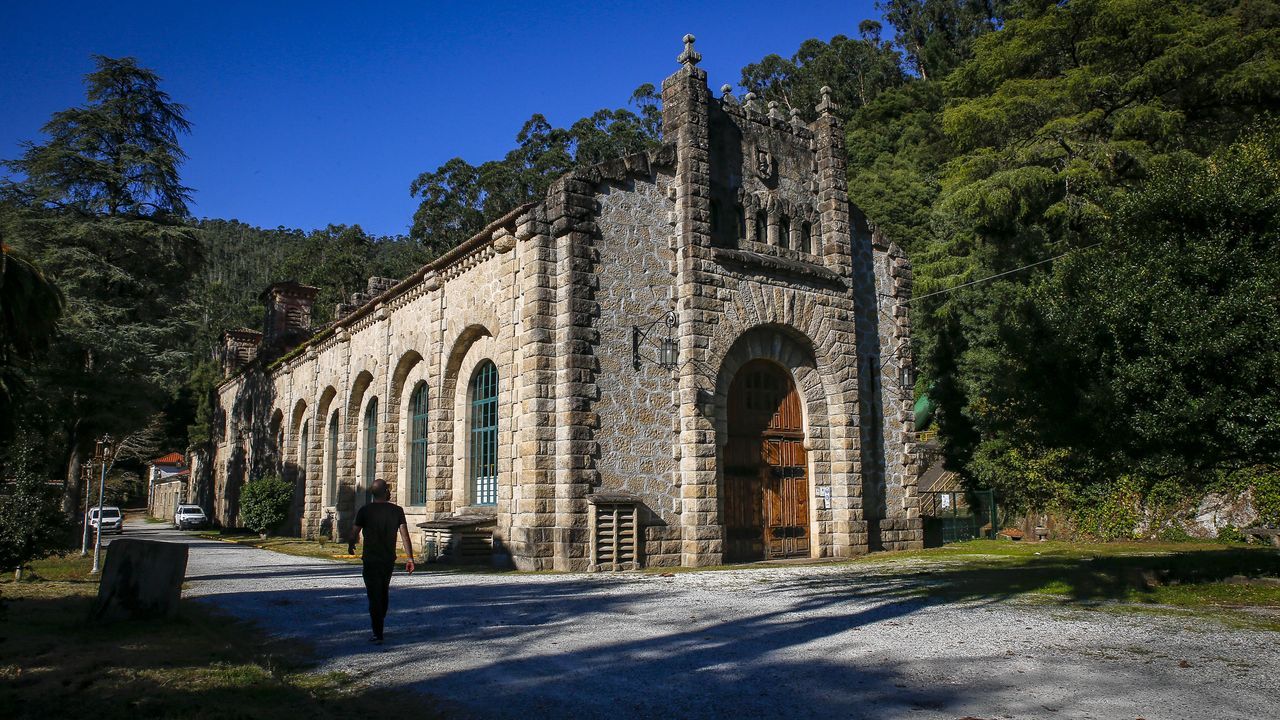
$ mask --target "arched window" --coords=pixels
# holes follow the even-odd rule
[[[801,223],[799,243],[798,249],[803,252],[808,253],[812,253],[812,226],[808,221]]]
[[[495,505],[497,500],[497,432],[498,428],[497,407],[498,373],[495,364],[486,360],[477,368],[471,382],[470,437],[469,470],[472,501],[474,505]]]
[[[747,231],[745,212],[744,206],[740,203],[736,205],[736,236],[738,240],[745,240]]]
[[[755,241],[761,243],[768,243],[767,232],[768,220],[766,211],[762,210],[757,212],[755,220]]]
[[[298,451],[298,469],[299,477],[303,479],[304,487],[307,470],[307,465],[309,445],[309,421],[304,421],[302,426]]]
[[[337,474],[337,464],[339,433],[339,415],[335,409],[328,425],[326,476],[326,493],[327,503],[332,506],[337,504],[337,489],[338,485]]]
[[[783,248],[790,248],[790,238],[791,226],[789,217],[784,214],[780,217],[779,228],[778,245]]]
[[[376,396],[370,400],[365,413],[364,464],[363,487],[365,494],[365,503],[370,501],[369,491],[372,484],[377,477],[376,469],[377,453],[377,435],[378,425],[377,416],[378,402]]]
[[[417,506],[425,505],[427,493],[427,469],[428,389],[425,383],[419,383],[412,394],[410,404],[409,482],[409,504]]]

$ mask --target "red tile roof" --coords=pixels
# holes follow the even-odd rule
[[[151,460],[149,464],[156,465],[185,465],[185,457],[180,453],[176,452],[172,452],[158,458]]]

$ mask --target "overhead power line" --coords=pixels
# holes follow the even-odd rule
[[[1074,248],[1056,256],[1048,258],[986,277],[960,284],[952,287],[913,297],[906,301],[908,304],[915,301],[955,291],[966,287],[975,285],[992,280],[1059,259],[1075,252],[1083,251],[1102,244],[1101,240],[1085,247]]]

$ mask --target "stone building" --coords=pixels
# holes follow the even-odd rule
[[[911,271],[901,251],[882,244],[847,198],[843,130],[826,92],[812,124],[753,99],[711,94],[689,35],[676,72],[663,83],[663,147],[573,172],[557,180],[542,200],[515,209],[401,282],[374,278],[330,326],[314,333],[309,323],[314,289],[283,282],[265,291],[266,328],[228,332],[206,498],[220,523],[236,525],[239,490],[250,478],[277,471],[297,486],[291,530],[309,536],[347,528],[372,479],[386,478],[413,524],[425,523],[424,534],[458,552],[478,552],[523,569],[606,569],[671,565],[695,566],[789,556],[824,557],[921,546],[912,425],[908,317]]]

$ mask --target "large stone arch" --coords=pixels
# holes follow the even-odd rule
[[[294,490],[287,521],[287,534],[301,535],[310,473],[309,454],[311,445],[314,439],[312,425],[307,415],[307,403],[305,399],[300,398],[295,401],[290,414],[288,442],[284,457],[284,478],[293,484]],[[304,443],[303,431],[304,426],[308,429]]]
[[[341,437],[342,413],[334,407],[338,392],[335,386],[331,384],[324,387],[315,404],[313,432],[313,445],[314,487],[309,495],[307,514],[311,527],[316,528],[318,533],[325,536],[332,536],[335,529],[326,516],[326,508],[336,507],[338,478],[330,476],[331,458],[334,474],[338,472],[339,463],[337,455],[341,453]],[[329,427],[335,413],[338,419],[339,430],[337,447],[329,447]]]
[[[362,415],[374,382],[373,374],[365,369],[356,374],[349,390],[340,425],[340,440],[338,496],[336,504],[341,525],[345,528],[349,527],[355,511],[362,500],[360,489],[360,462]]]
[[[817,555],[827,554],[822,550],[831,546],[829,507],[825,507],[824,499],[832,494],[831,451],[832,441],[828,407],[829,391],[818,368],[814,344],[795,327],[775,324],[767,324],[754,327],[740,334],[729,346],[721,358],[716,376],[713,400],[713,422],[716,457],[716,478],[715,489],[719,514],[723,523],[725,447],[728,441],[729,390],[740,369],[750,361],[767,360],[783,369],[795,385],[800,396],[805,434],[804,446],[808,454],[810,525],[813,553]]]
[[[285,475],[284,461],[287,450],[285,417],[283,408],[277,407],[272,411],[268,424],[267,441],[269,450],[263,466],[259,468],[258,477],[271,474]]]
[[[829,511],[829,516],[819,520],[819,532],[814,535],[821,553],[847,556],[867,551],[867,526],[863,513],[864,479],[860,466],[858,353],[852,316],[856,311],[852,299],[838,296],[822,296],[781,287],[741,282],[710,341],[707,354],[716,373],[740,339],[763,327],[777,329],[779,338],[788,338],[810,353],[820,387],[812,387],[812,396],[824,398],[827,440],[825,449],[814,448],[811,459],[815,479],[821,474],[831,477],[829,501],[825,496],[813,507]],[[765,344],[756,350],[776,354],[782,351],[781,345]],[[798,389],[810,396],[805,384],[796,377]],[[722,423],[723,409],[717,408],[716,421]],[[727,385],[717,394],[722,402]],[[807,421],[813,425],[816,419],[812,414]],[[721,382],[723,378],[715,377],[713,383]]]

